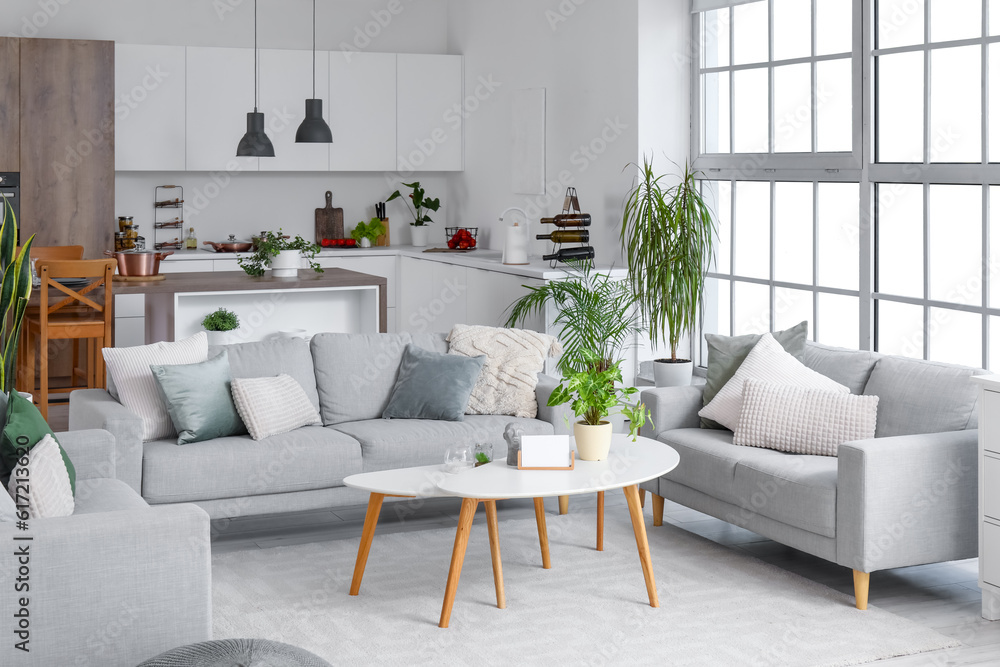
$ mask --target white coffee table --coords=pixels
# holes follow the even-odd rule
[[[462,503],[439,625],[442,629],[448,626],[474,516],[479,503],[485,503],[498,608],[505,606],[496,506],[496,500],[515,498],[533,498],[544,569],[551,568],[543,501],[544,497],[598,493],[598,550],[602,548],[603,524],[603,491],[624,488],[648,595],[650,606],[659,606],[638,490],[639,483],[656,478],[675,468],[679,461],[677,452],[663,443],[640,437],[634,443],[625,435],[615,434],[608,460],[595,462],[577,460],[574,471],[521,471],[501,460],[456,474],[444,473],[439,465],[365,473],[345,478],[345,485],[369,491],[370,498],[350,593],[358,594],[380,510],[385,497],[462,497]]]

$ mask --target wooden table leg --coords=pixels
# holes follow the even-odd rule
[[[542,498],[534,498],[534,504],[536,521],[542,557],[543,569],[550,569],[551,565],[545,515],[544,503]]]
[[[497,605],[498,609],[505,609],[505,598],[502,565],[500,553],[496,500],[485,500],[484,503],[486,511],[487,520],[491,551],[492,562],[496,593]]]
[[[359,594],[360,588],[375,530],[385,495],[371,492],[365,519],[361,541],[359,547],[353,578],[349,595],[355,596]]]
[[[439,627],[448,628],[452,608],[457,590],[473,520],[479,502],[478,499],[463,498],[450,567],[446,587],[440,620]]]
[[[559,515],[564,515],[568,514],[568,508],[569,496],[558,496]]]
[[[603,539],[604,535],[604,519],[605,497],[605,492],[600,490],[597,494],[597,536],[596,551],[604,551]]]
[[[646,585],[650,606],[655,607],[659,606],[657,593],[651,559],[643,517],[642,509],[640,503],[637,485],[625,486],[624,491],[627,500],[633,528]]]
[[[639,493],[640,507],[644,509],[645,505],[646,494],[646,490],[643,488],[639,488],[638,493]]]

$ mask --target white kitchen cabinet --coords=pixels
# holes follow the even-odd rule
[[[267,49],[260,51],[260,108],[265,114],[268,135],[275,149],[275,157],[261,159],[260,171],[329,171],[330,144],[306,143],[295,143],[295,134],[305,115],[305,100],[313,97],[312,51]],[[326,52],[316,52],[316,97],[324,101],[324,118],[328,123],[330,105],[328,68],[329,58]]]
[[[187,47],[186,70],[186,171],[259,171],[259,160],[268,160],[273,158],[235,157],[238,143],[246,131],[246,114],[254,110],[254,50],[243,48]],[[275,121],[272,110],[262,107],[265,117],[266,129],[273,140],[273,134],[267,126]]]
[[[185,121],[186,55],[184,46],[164,46],[115,44],[115,171],[183,171],[185,167]]]
[[[422,171],[461,171],[464,167],[463,130],[463,83],[464,69],[462,56],[418,54],[398,54],[396,96],[397,148],[396,171],[405,177],[410,173]]]
[[[328,85],[329,95],[328,113],[334,141],[328,148],[330,171],[395,171],[396,156],[396,55],[389,53],[329,52],[327,62],[329,69]]]
[[[1000,375],[989,375],[970,378],[979,385],[979,459],[978,463],[979,487],[979,584],[982,591],[982,617],[988,620],[1000,620],[1000,499],[996,495],[1000,485]]]
[[[503,327],[509,315],[509,308],[513,302],[528,293],[527,285],[538,287],[544,285],[545,281],[491,271],[469,268],[467,272],[468,289],[467,308],[467,324],[472,324],[499,327]],[[518,324],[518,328],[529,329],[540,332],[546,332],[544,314],[531,317],[526,322]]]
[[[399,267],[398,321],[400,330],[412,333],[449,333],[455,324],[467,322],[467,271],[465,267],[401,256]]]
[[[397,256],[386,256],[336,257],[320,257],[315,260],[322,268],[340,268],[361,273],[385,277],[387,281],[387,307],[391,309],[395,308],[397,304]],[[388,321],[392,322],[391,315]]]
[[[205,253],[205,259],[191,260],[161,261],[159,272],[163,274],[187,273],[200,272],[210,272],[214,271],[213,261],[210,254]]]

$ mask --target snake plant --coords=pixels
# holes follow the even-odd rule
[[[4,315],[0,327],[0,387],[5,394],[9,394],[14,387],[16,372],[16,356],[22,323],[27,307],[32,285],[30,266],[30,249],[34,235],[17,251],[17,221],[11,204],[5,198],[2,224],[0,228],[0,271],[2,271],[2,288],[0,288],[0,311]]]

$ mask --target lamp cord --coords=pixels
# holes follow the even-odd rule
[[[316,46],[316,0],[313,0],[313,14],[312,18],[313,38],[312,69],[312,99],[316,98],[315,86],[316,76],[316,62],[315,58]]]
[[[257,0],[254,0],[254,40],[255,62],[255,103],[254,112],[257,113],[259,104],[259,54],[257,46]]]

